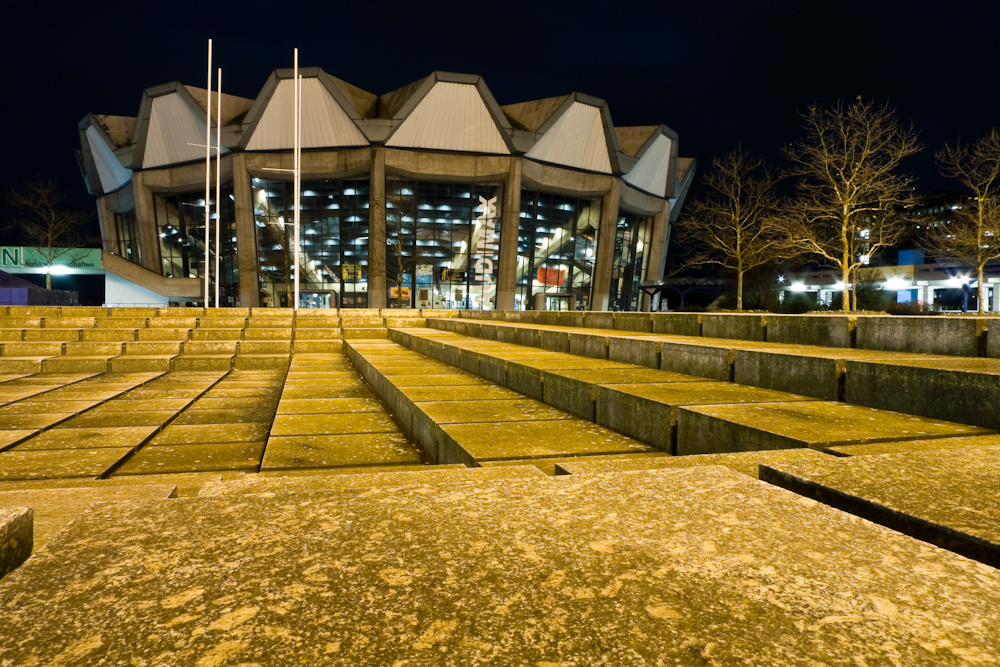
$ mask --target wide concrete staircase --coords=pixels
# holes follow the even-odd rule
[[[713,317],[683,315],[687,333],[654,333],[655,315],[603,313],[541,322],[552,314],[504,314],[531,322],[414,311],[107,310],[3,312],[0,379],[0,664],[513,664],[830,664],[983,665],[1000,657],[1000,531],[1000,440],[987,412],[970,407],[956,419],[939,416],[955,406],[939,396],[872,406],[857,398],[866,381],[922,397],[916,377],[940,393],[944,376],[965,395],[994,400],[996,358],[956,354],[931,340],[919,351],[863,348],[859,323],[838,348],[814,321],[767,322],[761,341],[743,339],[762,327],[760,316],[734,316],[729,338],[717,337]],[[815,331],[797,342],[774,341],[781,327]],[[976,353],[990,349],[990,322],[978,330]]]

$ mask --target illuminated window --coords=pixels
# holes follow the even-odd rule
[[[117,253],[122,257],[130,261],[141,265],[141,253],[137,229],[135,210],[124,213],[115,213],[114,218],[118,241],[117,248]]]

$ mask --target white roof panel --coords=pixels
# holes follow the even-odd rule
[[[205,118],[187,103],[180,93],[175,92],[153,98],[147,130],[145,148],[142,163],[144,169],[205,158]],[[213,148],[217,142],[213,131],[210,141]],[[223,146],[221,151],[226,154],[228,150]]]
[[[526,157],[540,161],[601,173],[612,173],[607,143],[600,108],[574,101],[569,108],[559,116],[553,124],[526,154]]]
[[[312,77],[302,79],[302,148],[357,146],[369,145],[367,140],[352,120],[336,101],[318,78]],[[247,145],[247,150],[284,150],[293,148],[293,131],[294,83],[292,79],[281,79],[272,94]]]
[[[623,179],[631,185],[644,191],[661,197],[665,195],[671,157],[671,139],[661,133],[647,149],[638,162],[628,174],[624,175]]]
[[[122,166],[112,150],[107,144],[96,127],[90,125],[85,132],[90,151],[95,163],[103,192],[108,193],[119,189],[130,182],[132,171]]]
[[[438,81],[407,117],[385,145],[389,146],[500,154],[510,154],[509,150],[499,128],[475,85]]]

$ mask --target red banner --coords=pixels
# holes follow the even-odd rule
[[[544,285],[558,286],[562,286],[565,280],[566,275],[566,271],[562,269],[556,269],[540,267],[537,270],[536,280]]]

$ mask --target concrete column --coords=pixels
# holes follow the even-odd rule
[[[386,281],[386,219],[385,174],[385,148],[380,146],[371,148],[369,222],[370,226],[369,241],[368,276],[368,308],[387,308]]]
[[[144,172],[139,171],[133,174],[132,178],[137,228],[141,252],[142,266],[160,275],[163,273],[161,263],[159,243],[159,235],[156,225],[154,209],[154,195],[144,183]]]
[[[653,281],[661,279],[667,250],[667,235],[669,223],[669,201],[664,201],[663,208],[658,214],[653,217],[653,226],[651,234],[649,257],[646,274],[640,281]],[[641,309],[644,313],[650,310],[651,297],[645,293],[641,293]]]
[[[991,301],[992,303],[990,310],[994,313],[1000,312],[1000,283],[994,283],[987,285],[992,287],[993,292]]]
[[[513,310],[515,300],[519,222],[522,167],[523,161],[522,157],[511,157],[510,170],[504,185],[503,204],[501,214],[501,232],[495,310]]]
[[[117,230],[114,223],[114,215],[109,209],[105,196],[99,196],[96,201],[96,205],[97,209],[102,241],[102,247],[106,251],[118,253],[118,245]]]
[[[246,156],[243,152],[232,155],[233,181],[233,188],[235,200],[235,215],[238,257],[240,303],[240,307],[260,307],[259,280],[259,264],[256,243],[256,228],[254,218],[252,179],[246,168]]]
[[[618,217],[620,189],[620,178],[616,177],[612,179],[611,189],[605,194],[602,201],[601,216],[594,273],[592,278],[593,284],[591,310],[608,310],[615,240]]]

